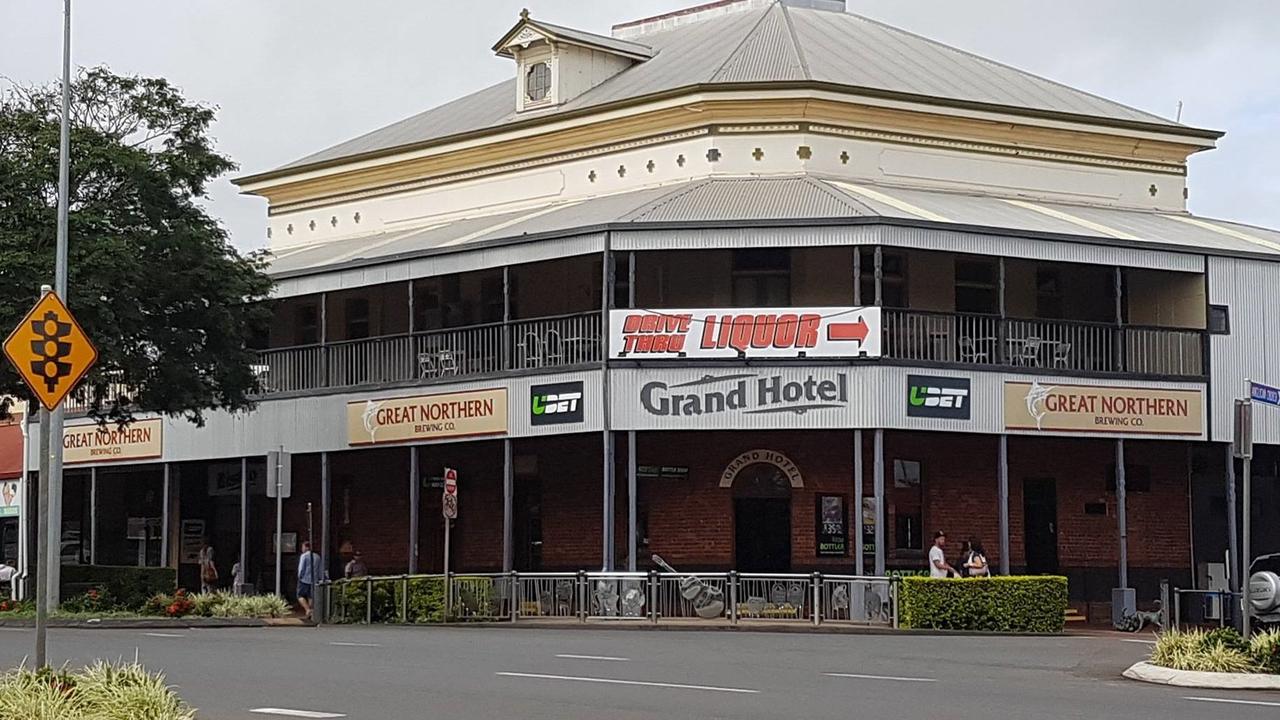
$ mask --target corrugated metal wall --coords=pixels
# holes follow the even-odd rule
[[[1280,304],[1276,301],[1280,288],[1280,264],[1244,259],[1209,257],[1208,262],[1209,300],[1211,304],[1229,306],[1230,334],[1212,335],[1210,340],[1211,358],[1212,434],[1215,441],[1231,441],[1233,400],[1245,396],[1245,380],[1249,379],[1274,385],[1280,384]],[[1280,408],[1258,407],[1255,411],[1255,443],[1280,444]]]
[[[611,375],[612,425],[615,430],[677,430],[824,429],[875,428],[997,434],[1004,432],[1004,381],[1039,382],[1043,385],[1062,384],[1195,390],[1205,386],[1193,383],[1158,383],[1123,380],[1096,380],[1071,377],[992,372],[966,372],[870,364],[854,365],[764,366],[736,367],[653,367],[613,370]],[[664,382],[672,392],[697,393],[697,385],[681,389],[670,387],[711,377],[750,375],[748,393],[755,377],[779,376],[783,382],[802,383],[809,379],[834,380],[840,373],[846,375],[849,398],[846,407],[809,410],[803,413],[787,412],[751,414],[739,412],[706,413],[699,416],[655,416],[645,409],[639,398],[646,383]],[[907,378],[908,374],[969,379],[971,383],[971,420],[907,417]],[[1188,440],[1185,436],[1142,435],[1130,435],[1137,438]],[[708,384],[705,389],[723,391],[730,383]],[[1096,438],[1098,433],[1052,433]]]
[[[204,428],[198,428],[185,420],[165,419],[163,432],[164,457],[142,462],[183,461],[259,456],[281,447],[296,454],[347,450],[346,405],[351,401],[455,392],[506,386],[508,390],[508,437],[522,437],[601,430],[603,411],[600,370],[576,374],[550,374],[515,378],[505,381],[486,381],[404,388],[383,391],[264,401],[251,413],[234,414],[222,412],[208,413]],[[530,392],[531,386],[578,380],[584,383],[584,423],[537,426],[531,425]],[[38,426],[32,426],[32,436],[27,449],[34,468],[38,462]],[[436,442],[459,442],[467,439],[454,438]]]
[[[1050,261],[1125,266],[1198,273],[1202,271],[1202,258],[1196,255],[1078,242],[1051,241],[954,231],[881,225],[862,226],[800,227],[759,227],[730,229],[654,230],[616,231],[610,245],[616,250],[672,250],[696,248],[719,249],[745,247],[789,246],[793,247],[879,244],[960,253],[1014,257]]]
[[[457,252],[354,268],[328,273],[277,280],[274,297],[289,297],[403,281],[413,278],[431,277],[509,265],[515,265],[586,254],[603,252],[604,233],[592,233],[570,237],[471,250],[461,249]]]

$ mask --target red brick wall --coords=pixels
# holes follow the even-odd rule
[[[858,510],[852,506],[852,431],[639,433],[638,464],[688,466],[688,480],[641,479],[637,506],[648,519],[649,547],[640,547],[641,568],[655,552],[677,567],[700,570],[734,567],[734,491],[717,487],[723,470],[738,454],[751,449],[779,450],[797,464],[806,487],[791,491],[792,570],[852,570],[853,558],[815,557],[814,496],[822,492],[845,495],[851,548],[857,548]],[[963,539],[980,539],[993,565],[999,565],[996,437],[946,433],[885,432],[889,567],[924,569],[923,552],[895,550],[893,459],[920,461],[924,546],[939,527],[950,533],[949,556],[958,558]],[[1103,571],[1117,566],[1116,496],[1106,490],[1108,467],[1115,461],[1113,440],[1013,437],[1009,441],[1011,567],[1025,564],[1022,485],[1025,478],[1042,477],[1056,480],[1059,527],[1059,558],[1061,567]],[[601,561],[600,435],[592,433],[521,440],[515,442],[515,455],[536,457],[536,476],[541,483],[542,567],[548,570],[599,568]],[[334,551],[346,540],[362,551],[372,571],[398,574],[408,567],[408,451],[405,447],[332,454]],[[1190,519],[1185,443],[1131,441],[1126,444],[1128,465],[1150,467],[1151,492],[1129,492],[1129,562],[1133,568],[1179,568],[1188,564]],[[438,475],[445,464],[460,470],[461,518],[454,530],[454,566],[460,571],[497,570],[502,560],[502,442],[488,441],[425,447],[420,451],[423,476]],[[314,502],[319,522],[319,457],[295,457],[294,495],[285,505],[285,531],[305,534],[305,502]],[[422,490],[419,570],[438,571],[441,565],[442,524],[438,489]],[[616,535],[619,565],[626,564],[626,436],[618,435]],[[873,431],[864,434],[864,494],[873,496]],[[1105,502],[1106,515],[1085,515],[1084,504]],[[269,548],[272,523],[265,523],[263,542]],[[349,507],[344,509],[343,487],[350,490]]]
[[[668,465],[687,466],[690,472],[688,480],[640,480],[637,496],[640,508],[647,513],[650,547],[641,554],[656,553],[678,568],[704,569],[733,567],[735,550],[733,489],[719,487],[720,478],[727,465],[742,452],[758,449],[774,450],[784,454],[797,464],[806,486],[791,493],[791,560],[793,569],[836,568],[847,571],[852,565],[853,558],[818,558],[815,554],[815,497],[818,493],[846,495],[846,523],[851,529],[855,514],[852,507],[852,432],[777,432],[642,433],[638,435],[637,458],[639,465]]]

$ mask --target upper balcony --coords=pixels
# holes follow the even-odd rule
[[[880,247],[670,251],[616,254],[612,280],[606,277],[599,254],[280,300],[259,368],[266,393],[295,393],[393,383],[416,384],[544,369],[599,365],[603,361],[602,288],[612,285],[613,307],[666,308],[802,307],[882,305],[885,360],[918,365],[978,366],[1064,374],[1198,378],[1207,374],[1205,354],[1208,312],[1203,274],[1055,263]]]

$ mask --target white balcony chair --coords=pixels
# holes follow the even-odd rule
[[[959,355],[961,362],[977,364],[981,363],[986,364],[989,360],[989,353],[985,350],[980,348],[974,338],[965,336],[961,336],[958,340]]]
[[[1019,340],[1018,339],[1017,352],[1013,355],[1014,365],[1034,367],[1039,365],[1040,359],[1040,353],[1044,342],[1041,338],[1034,336],[1028,336]]]
[[[1069,366],[1071,362],[1071,357],[1072,343],[1068,342],[1058,342],[1054,344],[1052,356],[1053,366],[1061,368],[1065,368]]]
[[[440,376],[451,375],[455,376],[459,375],[462,357],[460,352],[452,349],[443,349],[437,352],[437,363]]]
[[[535,332],[530,331],[525,334],[523,341],[517,345],[520,350],[521,363],[520,361],[521,368],[536,368],[542,366],[544,359],[543,342]]]
[[[565,345],[561,335],[557,330],[546,330],[544,359],[546,366],[556,366],[565,364]]]

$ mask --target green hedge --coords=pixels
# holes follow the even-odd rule
[[[935,579],[916,577],[903,578],[899,598],[902,627],[937,629],[1056,633],[1063,631],[1068,598],[1066,577],[1057,576],[1003,577],[964,579]]]
[[[116,609],[140,610],[153,595],[173,592],[177,585],[176,570],[169,568],[151,568],[115,566],[62,565],[60,573],[61,597],[74,598],[94,588],[109,597],[111,605]]]
[[[445,585],[442,577],[421,577],[408,579],[409,600],[406,617],[409,623],[439,623],[445,621]],[[455,575],[454,580],[460,607],[454,607],[452,620],[491,616],[493,611],[494,592],[491,578]],[[333,595],[330,621],[340,623],[365,623],[370,591],[365,580],[335,583],[331,588]],[[372,581],[372,612],[367,615],[375,623],[400,623],[405,581],[398,579],[378,579]]]

